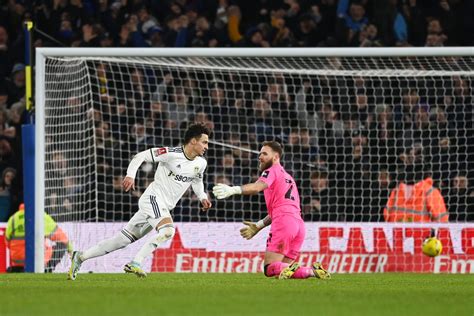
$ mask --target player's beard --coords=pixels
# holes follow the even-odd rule
[[[271,167],[273,163],[273,161],[271,160],[267,162],[261,162],[259,165],[259,171],[262,172],[267,169]]]

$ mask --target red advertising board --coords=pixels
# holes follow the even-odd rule
[[[316,261],[322,262],[327,269],[334,273],[372,273],[395,272],[450,273],[474,273],[474,226],[454,224],[436,225],[438,236],[443,244],[443,251],[441,255],[434,258],[430,258],[422,254],[421,249],[422,242],[430,233],[430,227],[418,225],[368,224],[329,224],[307,223],[308,232],[318,234],[309,237],[298,260],[305,265],[310,265]],[[218,251],[210,251],[205,248],[191,248],[183,245],[183,237],[178,231],[169,248],[158,249],[154,254],[151,270],[158,272],[215,272],[219,273],[238,272],[260,272],[263,261],[263,251],[252,251],[252,246],[246,251],[226,251],[222,249]],[[221,238],[226,239],[224,231]]]
[[[1,223],[0,224],[0,273],[2,273],[6,272],[7,262],[7,250],[5,236],[5,226],[7,226]]]
[[[306,237],[298,260],[305,266],[319,260],[331,273],[373,273],[396,272],[442,273],[474,273],[474,223],[454,224],[434,224],[354,223],[325,223],[307,222],[306,227]],[[173,239],[159,246],[151,258],[145,259],[143,266],[146,271],[161,272],[174,272],[259,273],[263,268],[263,258],[269,227],[263,230],[251,240],[246,240],[240,237],[239,230],[243,225],[239,223],[213,223],[176,223],[177,232]],[[75,249],[84,250],[120,232],[125,223],[60,223],[72,241]],[[131,260],[143,244],[150,238],[145,237],[123,249],[98,258],[84,262],[81,271],[88,271],[104,273],[123,273],[123,265]],[[430,228],[435,228],[443,246],[443,254],[434,258],[425,257],[421,251],[421,243],[430,233]],[[5,270],[6,252],[3,233],[5,225],[0,224],[0,272]],[[65,256],[54,272],[66,272],[69,268],[69,258]]]

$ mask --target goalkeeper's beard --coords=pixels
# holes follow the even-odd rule
[[[273,165],[273,163],[271,160],[267,162],[260,162],[259,167],[259,171],[262,172],[269,168]]]

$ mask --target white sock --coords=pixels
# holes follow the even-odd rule
[[[81,262],[86,260],[104,255],[114,251],[125,247],[137,239],[127,231],[123,229],[120,233],[109,239],[104,240],[100,242],[96,245],[90,248],[83,252],[84,253],[80,256]]]
[[[142,261],[147,257],[153,253],[159,245],[173,237],[175,232],[175,228],[170,224],[161,226],[158,230],[158,234],[150,238],[141,248],[138,252],[132,262],[134,262],[141,265]]]

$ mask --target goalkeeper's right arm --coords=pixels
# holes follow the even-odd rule
[[[256,223],[245,221],[242,223],[247,227],[243,227],[240,231],[241,236],[246,239],[249,240],[254,236],[262,229],[267,226],[271,224],[271,219],[268,215],[263,219],[261,220]]]
[[[213,187],[213,193],[217,199],[223,199],[233,195],[239,194],[246,195],[254,195],[264,190],[269,186],[265,182],[258,180],[257,182],[253,183],[246,184],[241,186],[229,186],[225,184],[219,183]]]

